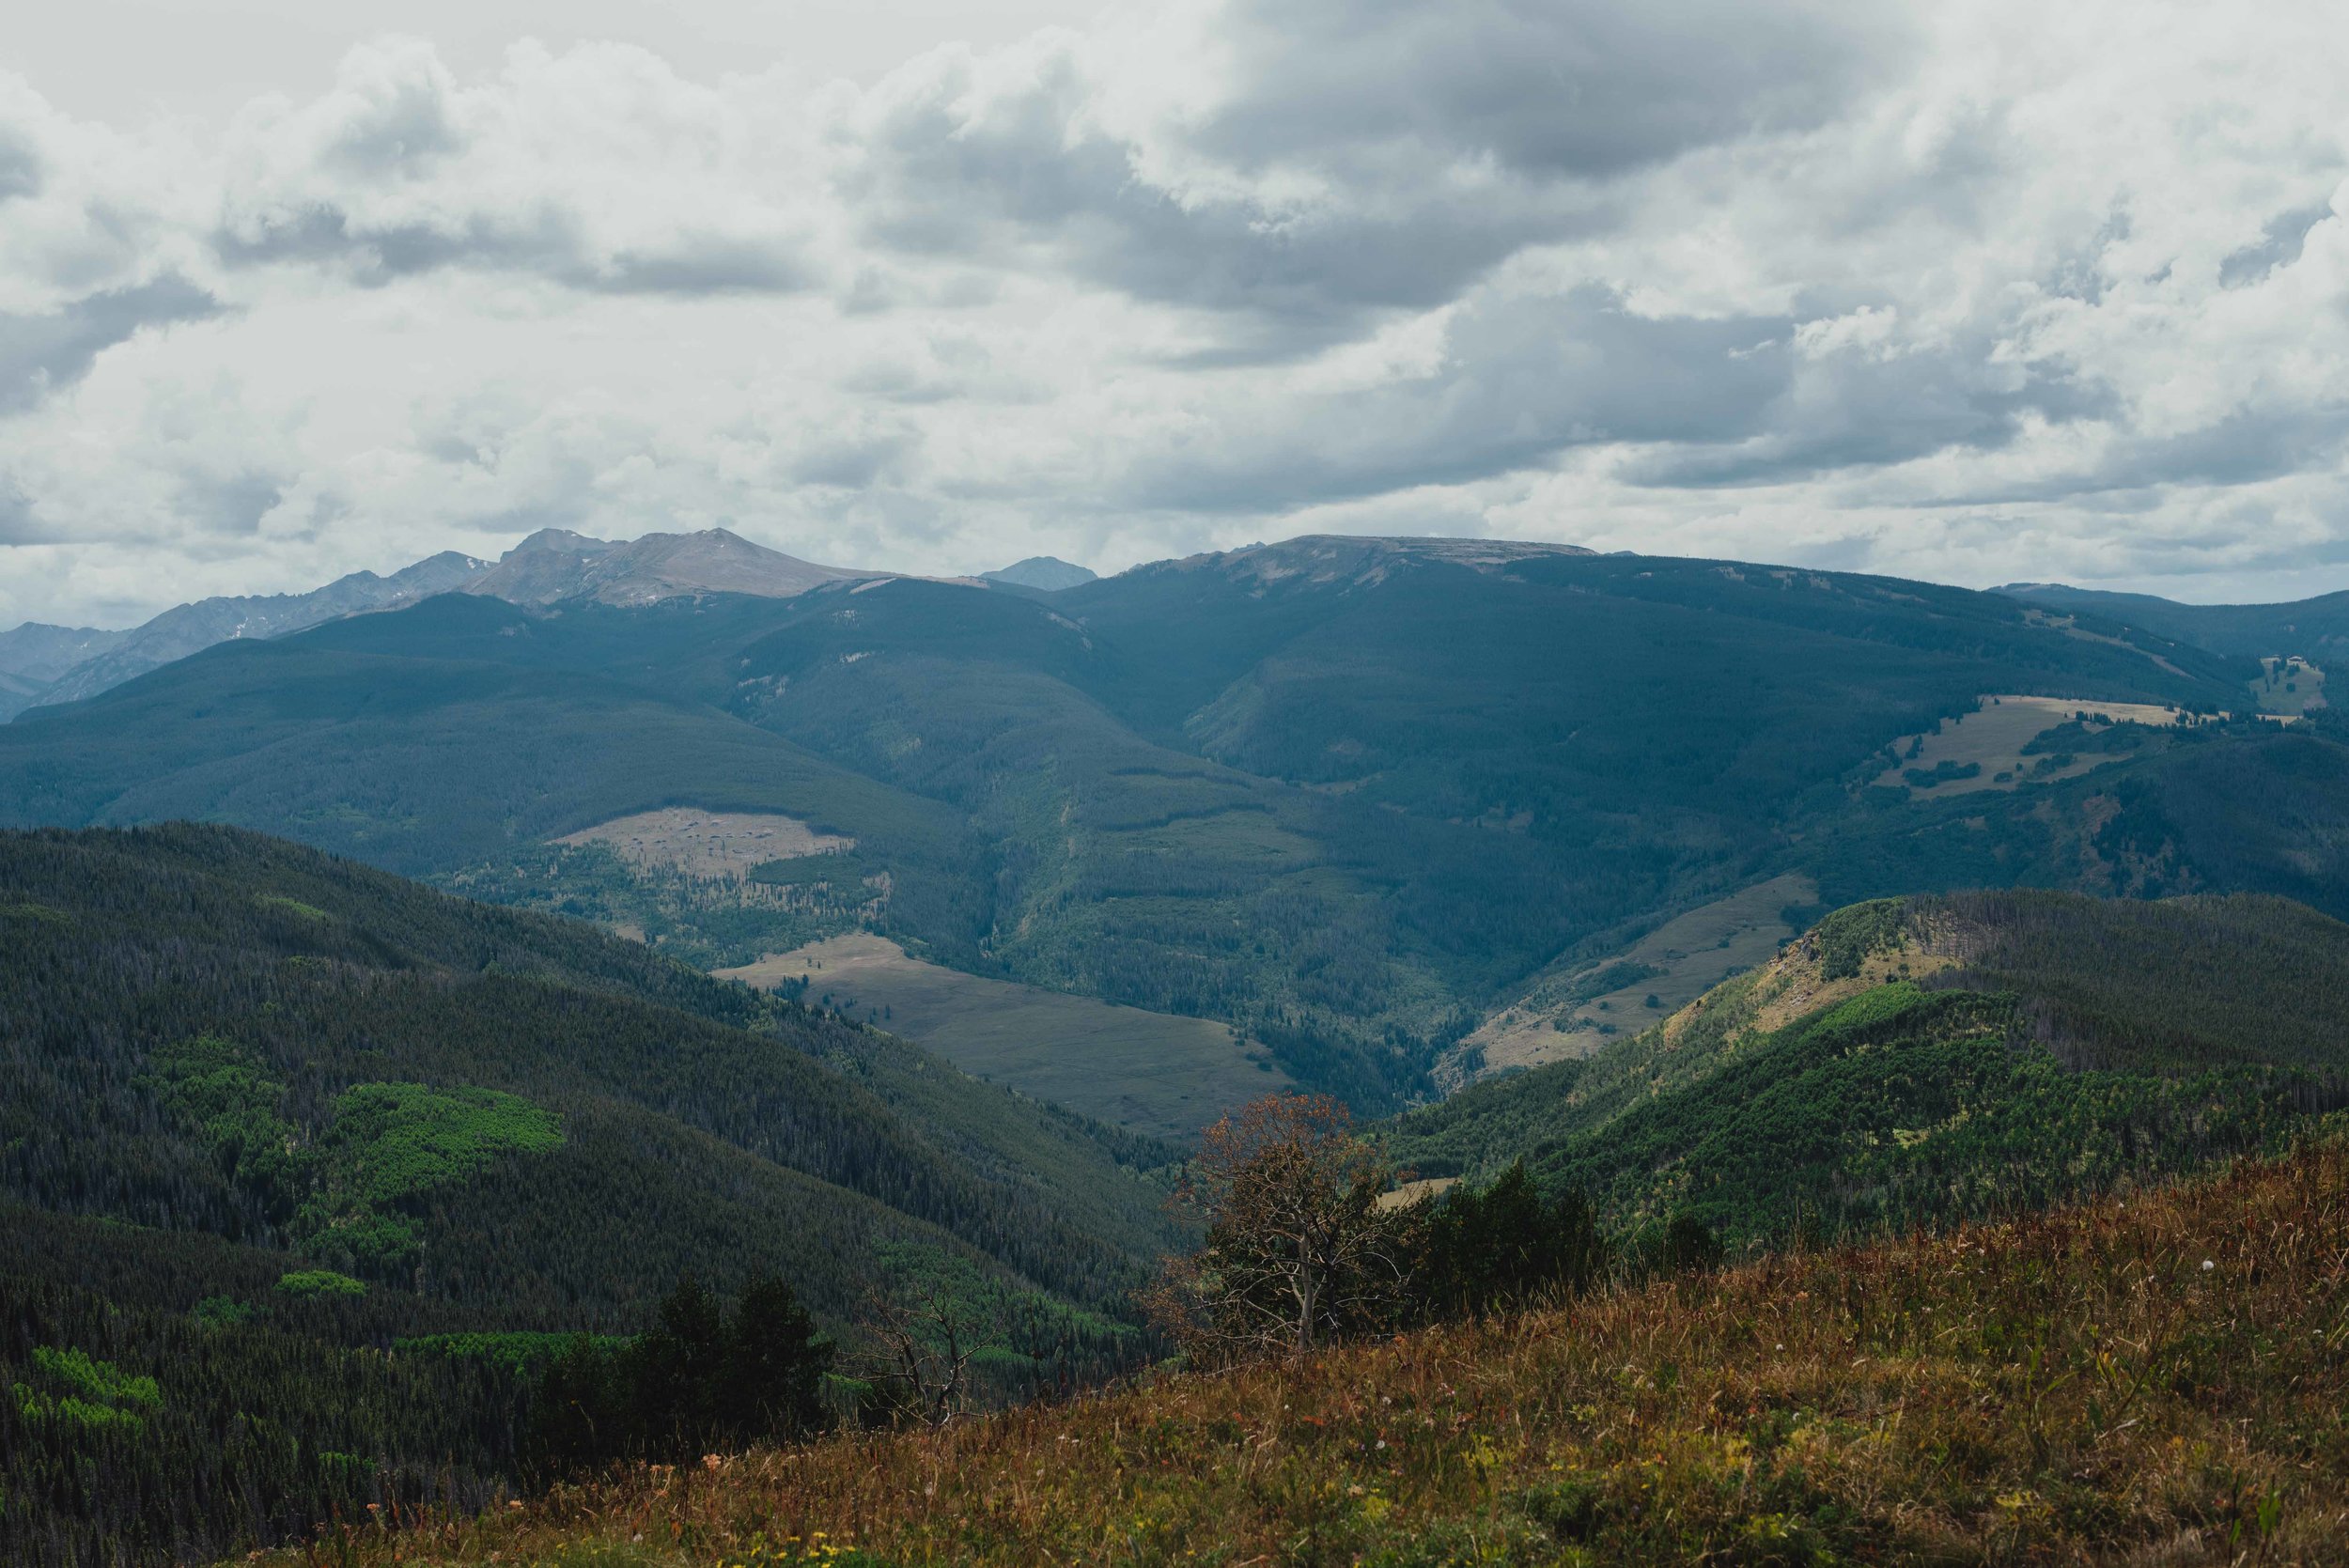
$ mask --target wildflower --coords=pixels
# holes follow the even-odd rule
[[[2202,1270],[2206,1272],[2214,1270],[2216,1265],[2214,1261],[2206,1259],[2202,1261],[2201,1266]]]

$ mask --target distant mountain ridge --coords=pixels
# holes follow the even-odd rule
[[[768,598],[789,598],[825,582],[889,576],[810,563],[755,544],[725,529],[714,528],[692,534],[650,534],[633,541],[605,541],[557,529],[545,529],[521,541],[494,567],[464,585],[466,591],[535,607],[581,598],[625,608],[698,593],[738,593]]]
[[[284,636],[353,614],[402,608],[443,593],[464,590],[535,608],[582,598],[627,608],[706,592],[787,598],[820,583],[887,576],[808,563],[751,542],[722,527],[691,534],[651,534],[632,541],[607,541],[551,527],[533,534],[494,562],[446,551],[386,576],[362,570],[304,594],[220,597],[174,607],[133,629],[101,630],[28,623],[0,636],[0,722],[31,706],[75,703],[223,642]]]
[[[1098,580],[1097,574],[1089,568],[1050,556],[1033,556],[1015,563],[1011,566],[979,574],[984,581],[1054,593]]]
[[[124,634],[112,647],[70,668],[39,694],[43,706],[82,700],[219,643],[241,639],[272,637],[304,629],[348,614],[402,606],[454,588],[488,567],[488,564],[452,551],[429,557],[387,577],[361,570],[306,594],[213,598],[179,606]]]
[[[0,634],[0,677],[16,677],[36,686],[52,682],[77,664],[109,651],[132,633],[127,631],[67,627],[30,622]]]
[[[2084,589],[2058,583],[2017,582],[1993,590],[2044,609],[2123,622],[2216,653],[2252,658],[2300,654],[2325,664],[2349,651],[2349,590],[2295,601],[2268,604],[2192,605],[2154,596]]]

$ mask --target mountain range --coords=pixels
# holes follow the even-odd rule
[[[212,644],[0,727],[0,1557],[41,1563],[208,1560],[384,1510],[496,1508],[527,1477],[549,1358],[673,1321],[771,1272],[845,1348],[832,1407],[857,1408],[888,1322],[941,1312],[985,1404],[1083,1385],[1162,1355],[1133,1294],[1188,1233],[1165,1206],[1196,1130],[1264,1090],[1303,1088],[1345,1102],[1387,1164],[1479,1190],[1519,1169],[1547,1202],[1580,1190],[1631,1295],[1703,1312],[1710,1283],[1641,1281],[1648,1259],[1802,1253],[1815,1237],[1909,1234],[2118,1193],[2322,1138],[2349,1100],[2349,727],[2324,700],[2325,621],[2298,605],[2226,625],[2098,598],[1487,540],[1309,536],[1074,581],[1028,562],[994,581],[834,571],[710,533],[615,544],[550,532],[490,564],[457,556],[309,596],[172,612]],[[131,650],[132,640],[31,627],[0,644],[44,691]],[[1138,1443],[1213,1444],[1225,1426],[1177,1381]],[[1995,1324],[1999,1355],[2068,1332],[2021,1284]],[[1378,1405],[1347,1450],[1426,1430]],[[1568,1503],[1526,1502],[1508,1517],[1573,1533]]]
[[[221,642],[284,635],[351,614],[401,607],[443,592],[465,591],[539,607],[582,598],[611,605],[642,605],[675,597],[721,592],[786,598],[826,582],[866,581],[898,574],[820,566],[763,547],[722,527],[688,534],[652,534],[632,541],[601,540],[554,527],[533,533],[493,563],[447,551],[384,577],[363,570],[304,594],[215,598],[176,607],[135,628],[115,630],[26,623],[0,635],[0,722],[29,707],[78,701]],[[2039,583],[2012,583],[1996,591],[2031,603],[2133,625],[2186,644],[2225,654],[2329,651],[2349,641],[2349,592],[2279,605],[2188,605],[2156,598]],[[1050,595],[1098,581],[1091,569],[1050,556],[1035,556],[978,575],[977,581]],[[1475,560],[1480,554],[1590,553],[1576,547],[1450,539],[1365,541],[1380,548],[1409,546],[1423,559]]]
[[[278,637],[353,614],[398,608],[443,593],[461,590],[539,607],[580,598],[606,604],[639,605],[683,595],[723,592],[786,598],[823,582],[885,576],[814,565],[750,542],[723,528],[614,543],[552,527],[529,536],[493,564],[453,551],[440,553],[384,577],[364,570],[305,594],[214,598],[177,607],[132,629],[111,631],[28,624],[0,635],[0,722],[31,706],[81,701],[145,673],[226,641]]]
[[[270,640],[236,639],[77,703],[33,709],[0,730],[0,823],[81,827],[192,817],[267,829],[479,897],[591,916],[707,967],[737,966],[860,927],[948,969],[1222,1023],[1295,1080],[1385,1110],[1489,1071],[1589,1051],[1654,998],[1674,1006],[1798,932],[1820,908],[1876,896],[2021,883],[2132,895],[2257,890],[2349,913],[2349,755],[2307,681],[2094,611],[1901,580],[1482,540],[1312,537],[1151,565],[1056,592],[954,580],[832,574],[780,598],[796,571],[724,535],[615,546],[542,536],[462,585],[505,591],[445,595]],[[853,846],[855,876],[773,866],[714,885],[677,848],[620,852],[642,815],[684,809],[770,816]],[[2287,683],[2306,711],[2255,715]]]

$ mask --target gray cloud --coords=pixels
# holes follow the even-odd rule
[[[42,187],[44,166],[39,148],[17,130],[6,125],[0,125],[0,202],[37,194]]]
[[[2310,229],[2332,215],[2329,202],[2322,202],[2280,213],[2265,224],[2261,240],[2232,252],[2221,260],[2218,276],[2222,287],[2238,288],[2261,282],[2279,268],[2288,267],[2299,261]]]
[[[257,532],[261,519],[285,498],[285,482],[279,477],[248,469],[222,475],[191,475],[182,480],[177,490],[178,512],[208,533],[221,535],[251,534]]]
[[[1903,30],[1876,8],[1694,0],[1629,8],[1595,0],[1481,0],[1434,8],[1399,0],[1249,0],[1220,14],[1220,39],[1237,62],[1219,108],[1166,131],[1173,147],[1146,147],[1111,134],[1098,109],[1120,85],[1088,77],[1072,54],[1049,61],[1016,91],[987,93],[967,62],[897,84],[843,188],[868,233],[881,243],[923,253],[1013,252],[1042,241],[1080,274],[1143,299],[1248,315],[1227,360],[1304,350],[1357,329],[1364,312],[1437,306],[1526,244],[1610,229],[1621,217],[1613,186],[1621,177],[1701,147],[1823,123],[1902,58]],[[1215,171],[1180,188],[1147,178],[1146,168],[1164,163]]]
[[[89,295],[49,314],[0,315],[0,414],[22,411],[86,376],[101,352],[130,338],[142,328],[206,318],[220,314],[221,306],[211,295],[174,273],[149,283]]]
[[[1241,63],[1229,107],[1195,133],[1198,146],[1237,167],[1259,171],[1297,158],[1380,177],[1434,161],[1485,161],[1535,179],[1604,179],[1664,161],[1695,147],[1819,124],[1838,114],[1900,47],[1906,27],[1890,8],[1743,0],[1652,0],[1631,7],[1602,0],[1464,0],[1439,8],[1397,0],[1247,0],[1224,14],[1224,39]]]
[[[762,244],[739,237],[679,232],[663,248],[599,253],[575,214],[552,207],[497,215],[473,213],[431,223],[409,222],[370,225],[332,205],[320,203],[262,216],[216,231],[211,241],[224,263],[237,268],[288,262],[335,267],[360,286],[373,287],[443,270],[464,268],[537,275],[585,292],[696,296],[789,291],[809,287],[818,275],[791,244]]]
[[[1208,433],[1157,449],[1132,467],[1123,497],[1132,505],[1209,511],[1273,509],[1430,485],[1458,484],[1546,464],[1568,447],[1622,442],[1719,442],[1752,432],[1789,381],[1788,321],[1781,318],[1648,318],[1632,313],[1609,290],[1588,287],[1563,297],[1488,301],[1463,310],[1452,323],[1439,372],[1335,395],[1250,400],[1227,411]]]
[[[0,474],[0,547],[51,542],[56,536],[40,519],[31,499],[12,477]]]
[[[1760,433],[1728,446],[1692,443],[1643,455],[1625,464],[1621,475],[1630,483],[1655,488],[1710,488],[1782,483],[1843,470],[1884,466],[1958,447],[1995,451],[2015,441],[2028,415],[2057,426],[2117,412],[2111,389],[2085,380],[2061,362],[2001,363],[1996,334],[1980,330],[1948,345],[1896,355],[1843,354],[1802,361],[1753,421]]]

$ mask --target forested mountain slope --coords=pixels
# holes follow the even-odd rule
[[[1383,1139],[1392,1157],[1427,1175],[1487,1175],[1519,1158],[1548,1186],[1582,1188],[1620,1223],[1638,1225],[1687,1214],[1743,1242],[2017,1211],[2263,1146],[2349,1101],[2349,925],[2287,900],[2249,896],[2128,902],[2042,892],[2002,892],[1879,901],[1839,909],[1766,968],[1730,981],[1658,1025],[1590,1056],[1497,1079],[1391,1123]]]
[[[2302,600],[2267,604],[2186,604],[2154,596],[2082,589],[2058,584],[2020,583],[1999,589],[2000,593],[2052,609],[2126,623],[2154,634],[2222,654],[2250,657],[2305,655],[2325,665],[2349,646],[2349,592],[2337,592]]]
[[[2341,908],[2344,751],[2324,732],[2279,738],[2248,721],[2046,736],[2047,764],[1952,800],[1936,792],[1948,769],[1884,787],[1925,734],[2000,692],[2194,714],[2239,706],[2249,665],[2114,622],[2058,616],[2006,597],[1876,578],[1478,541],[1310,538],[1145,567],[1048,596],[909,579],[826,584],[785,600],[712,594],[626,608],[575,599],[536,611],[464,597],[345,621],[274,644],[217,648],[93,700],[0,725],[0,821],[73,825],[194,816],[263,827],[493,899],[592,914],[714,968],[866,924],[951,966],[1232,1024],[1299,1081],[1388,1110],[1428,1093],[1430,1065],[1547,966],[1604,958],[1673,915],[1780,876],[1811,877],[1827,902],[1925,889],[2026,881],[2112,892],[2264,889]],[[549,842],[660,806],[772,813],[856,844],[829,878],[789,866],[728,883],[623,863],[601,846]]]
[[[685,1272],[727,1291],[761,1271],[783,1276],[825,1323],[847,1325],[877,1292],[935,1286],[992,1326],[996,1375],[1008,1387],[1100,1370],[1131,1355],[1125,1296],[1169,1238],[1155,1168],[1174,1152],[994,1090],[894,1038],[708,977],[583,924],[466,903],[306,848],[226,828],[180,825],[127,831],[0,833],[0,1319],[7,1373],[38,1391],[78,1352],[161,1386],[67,1425],[89,1443],[9,1442],[10,1464],[83,1454],[56,1475],[8,1470],[5,1527],[169,1530],[226,1549],[229,1521],[267,1518],[288,1529],[374,1497],[379,1467],[431,1486],[440,1457],[479,1484],[512,1468],[517,1389],[495,1370],[368,1372],[369,1401],[328,1421],[318,1389],[350,1389],[350,1353],[428,1331],[632,1331]],[[206,1449],[205,1413],[239,1410],[334,1435],[270,1455],[244,1493],[204,1494],[169,1469]],[[0,1413],[0,1421],[65,1418],[40,1405]]]

